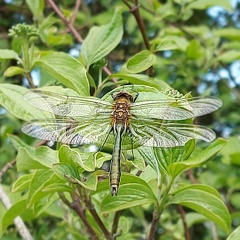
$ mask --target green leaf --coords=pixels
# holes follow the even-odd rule
[[[237,240],[239,238],[240,234],[240,226],[238,227],[230,234],[226,240]]]
[[[155,203],[157,200],[154,194],[151,189],[145,181],[135,176],[128,174],[123,174],[120,185],[118,195],[116,196],[107,195],[107,196],[102,202],[102,207],[101,207],[103,212],[113,212],[139,205]],[[105,181],[105,185],[107,182],[109,181]]]
[[[238,160],[240,156],[240,151],[239,147],[240,141],[238,137],[237,136],[235,137],[233,136],[228,139],[228,141],[224,147],[220,152],[223,157],[222,160],[223,163],[227,165],[231,165],[232,163],[240,165],[239,164],[239,160]],[[236,161],[234,161],[236,155],[237,156]]]
[[[72,193],[74,191],[73,188],[67,185],[64,185],[63,181],[62,183],[56,183],[50,184],[46,187],[45,187],[41,190],[44,192],[50,193],[51,192],[55,193],[56,192],[68,192]]]
[[[41,169],[52,168],[53,164],[57,163],[59,162],[58,158],[58,154],[57,151],[51,149],[51,148],[45,146],[41,146],[37,148],[28,149],[20,147],[16,158],[17,162],[17,167],[18,171],[30,170],[35,169]]]
[[[230,1],[222,0],[197,0],[195,1],[194,1],[187,6],[186,9],[206,9],[212,6],[221,6],[225,8],[225,9],[229,11],[233,11],[233,9],[230,3]]]
[[[35,20],[40,20],[43,15],[44,4],[44,0],[33,0],[35,1],[30,0],[26,0],[26,2],[33,15]]]
[[[138,150],[143,157],[154,170],[159,174],[160,172],[164,172],[164,173],[169,175],[170,174],[174,179],[174,177],[169,169],[174,163],[182,161],[187,159],[192,152],[194,148],[195,145],[194,140],[188,142],[185,146],[180,147],[168,148],[158,148],[140,147]]]
[[[231,223],[231,217],[229,213],[227,208],[221,198],[220,194],[213,188],[207,185],[196,184],[189,186],[180,188],[175,191],[173,196],[168,203],[168,205],[173,204],[180,204],[187,207],[192,209],[204,215],[208,220],[212,221],[226,232],[230,231]]]
[[[100,60],[110,53],[119,43],[122,37],[123,32],[122,23],[122,15],[121,17],[122,9],[120,8],[116,8],[116,10],[111,21],[107,24],[99,27],[92,27],[89,32],[87,36],[83,42],[81,53],[81,56],[85,65],[88,69],[90,65]]]
[[[71,160],[72,161],[77,164],[86,171],[94,171],[96,166],[96,161],[94,161],[94,158],[92,154],[87,154],[88,157],[83,160],[80,154],[77,150],[72,149],[68,146],[66,145],[62,145],[59,150],[59,156],[60,162],[62,162],[67,159]],[[84,155],[86,155],[85,153]]]
[[[137,73],[142,72],[148,69],[152,66],[153,66],[156,60],[156,56],[151,52],[147,50],[145,50],[138,53],[128,60],[127,65],[126,63],[127,70],[131,73]]]
[[[162,51],[171,50],[177,49],[179,48],[177,43],[173,40],[164,39],[162,40],[156,39],[158,40],[154,40],[151,44],[154,52]]]
[[[232,50],[228,50],[230,51],[227,51],[223,53],[217,57],[217,60],[222,62],[225,63],[230,63],[232,62],[240,59],[240,51]]]
[[[123,79],[128,81],[133,84],[138,85],[147,85],[144,87],[152,87],[161,91],[165,90],[167,88],[171,88],[167,83],[159,79],[153,78],[150,77],[142,74],[138,74],[114,73],[116,74],[111,74],[108,78],[108,79],[115,78]]]
[[[28,189],[33,177],[33,173],[29,174],[27,174],[23,175],[17,179],[14,183],[12,187],[12,191],[14,192],[26,190]]]
[[[104,171],[100,170],[96,171],[92,174],[86,177],[81,177],[78,169],[75,165],[75,164],[72,160],[68,162],[70,163],[64,163],[62,162],[54,165],[53,168],[54,172],[62,179],[66,181],[67,180],[72,183],[77,184],[78,184],[81,186],[90,190],[96,190],[98,181],[98,176],[104,174]]]
[[[211,159],[212,158],[226,145],[227,141],[224,139],[219,138],[216,140],[209,146],[205,149],[204,150],[194,151],[193,153],[187,161],[177,162],[173,163],[169,168],[169,170],[168,170],[173,178],[176,178],[179,174],[188,169],[189,169],[201,166]]]
[[[73,57],[68,54],[61,52],[41,52],[40,58],[36,60],[34,66],[36,67],[40,67],[50,75],[52,76],[57,80],[69,88],[73,89],[75,91],[80,95],[88,96],[89,94],[89,85],[86,73],[86,70],[82,64],[77,60]]]
[[[0,49],[0,62],[3,60],[10,59],[14,59],[19,61],[22,62],[22,61],[19,57],[17,53],[18,52],[12,51],[14,50],[4,49]]]
[[[24,142],[18,137],[14,135],[8,135],[8,137],[11,141],[16,150],[19,150],[20,147],[22,147],[26,148],[31,151],[32,149],[33,151],[33,148]]]
[[[35,108],[29,104],[23,99],[23,95],[28,91],[26,88],[16,85],[10,84],[0,84],[0,105],[1,105],[9,112],[15,116],[20,119],[27,120],[27,121],[33,119],[39,118],[42,119],[47,118],[52,116],[52,114],[43,111]]]
[[[4,73],[4,76],[9,77],[11,77],[17,75],[23,75],[24,73],[24,69],[19,67],[11,66],[13,67],[9,67]]]
[[[68,163],[56,163],[58,164],[54,164],[53,169],[57,176],[58,175],[61,179],[66,180],[68,180],[73,183],[77,184],[79,182],[80,178],[80,176],[78,170],[75,166],[71,165]]]
[[[71,35],[70,34],[66,34],[65,32],[65,34],[57,35],[57,36],[53,34],[57,34],[54,32],[54,33],[50,33],[46,34],[45,38],[44,39],[44,40],[49,46],[50,47],[61,45],[71,45],[73,44],[73,40]]]
[[[223,37],[230,40],[240,41],[240,29],[234,28],[224,28],[220,29],[217,29],[213,31],[214,35],[216,36]]]
[[[193,41],[190,41],[189,46],[188,46],[186,51],[186,55],[188,59],[196,59],[203,58],[205,55],[205,51],[204,49],[199,42],[200,41],[195,40],[191,40]]]
[[[29,188],[27,204],[28,207],[32,206],[35,203],[40,201],[40,200],[48,195],[50,196],[48,192],[41,191],[48,185],[48,184],[59,181],[59,178],[53,173],[52,169],[46,170],[45,168],[44,170],[40,169],[41,170],[36,170],[34,174],[31,182]]]
[[[33,209],[28,209],[26,206],[26,199],[24,199],[22,200],[17,202],[12,205],[7,211],[4,215],[3,218],[2,223],[2,228],[3,230],[7,229],[9,225],[12,225],[14,220],[17,216],[21,216],[23,220],[27,220],[32,219],[34,218],[34,214],[32,210]]]
[[[54,203],[58,200],[59,200],[59,196],[55,191],[55,194],[51,194],[47,193],[47,197],[43,198],[39,201],[37,201],[34,205],[34,212],[36,215],[37,216],[41,215],[44,212]]]

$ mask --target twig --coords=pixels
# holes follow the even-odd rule
[[[159,212],[154,210],[153,214],[153,218],[152,221],[149,235],[148,240],[154,240],[154,236],[156,231],[158,220],[159,222],[160,216],[160,215],[156,213]]]
[[[72,25],[72,21],[69,22],[65,17],[57,6],[54,2],[53,0],[47,0],[47,1],[49,4],[57,14],[64,23],[72,33],[78,42],[81,43],[83,42],[83,40],[79,33],[77,32],[76,28]],[[104,72],[109,76],[111,73],[111,72],[107,67],[103,67]],[[113,82],[117,82],[117,80],[113,78],[112,80]],[[77,6],[77,3],[76,4]],[[75,8],[76,10],[76,7]]]
[[[191,238],[190,239],[190,234],[187,224],[185,214],[185,212],[182,206],[180,205],[178,205],[178,209],[181,216],[182,221],[183,223],[185,235],[185,240],[190,240]]]
[[[186,174],[186,175],[189,179],[192,184],[196,184],[197,182],[193,174],[193,170],[192,169],[188,169],[190,170],[187,170],[185,174]]]
[[[77,0],[75,6],[73,13],[70,19],[70,24],[73,25],[75,21],[79,8],[81,4],[81,0]]]
[[[60,10],[54,2],[53,0],[47,0],[47,1],[49,4],[57,14],[64,23],[69,29],[77,40],[78,42],[82,43],[83,41],[82,37],[80,35],[70,22],[68,21]]]
[[[128,0],[123,0],[123,1],[127,6],[135,18],[138,25],[144,42],[146,49],[150,50],[150,45],[146,30],[143,20],[141,17],[140,13],[139,8],[138,0],[134,0],[134,5],[132,6],[126,1]],[[148,70],[148,75],[151,76],[153,75],[153,67],[151,66]]]
[[[92,240],[97,240],[99,239],[96,233],[88,221],[84,213],[84,210],[82,206],[81,205],[79,197],[77,194],[78,193],[73,193],[72,200],[73,198],[73,202],[71,203],[68,201],[64,195],[65,194],[59,193],[59,195],[61,199],[67,206],[75,211],[83,222],[84,224],[85,225],[90,237],[88,238]]]
[[[116,234],[118,225],[119,219],[123,211],[121,210],[116,212],[113,220],[112,229],[111,231],[113,235]]]
[[[35,84],[33,82],[32,75],[31,77],[30,73],[25,73],[25,75],[24,75],[26,78],[31,89],[32,88],[36,88]]]
[[[108,231],[103,223],[95,209],[94,205],[92,203],[90,198],[86,199],[86,197],[84,201],[87,208],[91,214],[98,225],[102,231],[104,235],[107,240],[113,240],[112,234]]]
[[[0,183],[2,179],[2,177],[10,168],[12,168],[16,163],[16,159],[15,159],[10,162],[6,163],[4,167],[0,170]]]
[[[33,239],[31,235],[21,218],[22,217],[17,216],[14,220],[14,223],[18,231],[22,238],[22,239],[27,240],[31,240]],[[12,205],[8,196],[3,189],[1,183],[0,186],[0,199],[7,210],[8,209],[12,206]]]

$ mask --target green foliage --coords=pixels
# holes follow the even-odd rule
[[[19,238],[17,229],[13,228],[14,218],[20,216],[26,223],[35,238],[82,239],[117,239],[141,239],[183,239],[187,233],[191,233],[191,239],[211,239],[218,233],[219,239],[238,240],[239,230],[239,159],[240,155],[239,144],[240,124],[239,111],[239,84],[232,69],[240,57],[239,33],[230,1],[203,0],[141,1],[135,6],[134,1],[76,1],[76,6],[70,1],[61,1],[61,6],[52,5],[52,1],[39,0],[22,2],[23,8],[18,6],[19,0],[4,4],[0,27],[7,36],[0,39],[0,126],[0,155],[1,177],[7,193],[11,198],[12,204],[9,209],[0,208],[0,234],[2,238]],[[219,137],[212,143],[204,143],[191,140],[184,146],[169,148],[159,148],[141,147],[131,150],[132,143],[128,142],[123,146],[121,167],[122,175],[118,196],[110,196],[108,167],[113,145],[107,142],[97,153],[88,146],[46,145],[46,143],[26,136],[20,130],[23,122],[35,119],[53,119],[54,114],[36,108],[23,98],[28,89],[38,87],[46,91],[72,96],[97,97],[109,102],[113,102],[111,94],[120,89],[139,94],[137,101],[164,100],[171,98],[188,98],[199,95],[215,95],[220,97],[224,103],[222,108],[215,113],[200,118],[200,123],[216,130],[218,136],[234,135],[227,141]],[[228,12],[224,14],[226,26],[221,26],[221,22],[209,17],[207,13],[213,6],[221,6]],[[4,170],[5,164],[16,158],[16,169]],[[211,232],[207,221],[217,224],[216,232]],[[185,213],[179,212],[175,205],[181,205]],[[200,236],[197,230],[199,226],[203,229]],[[180,122],[192,124],[191,119]],[[80,8],[76,12],[77,6],[77,2],[81,2]],[[182,221],[188,223],[184,228]],[[231,208],[231,214],[226,206]],[[37,75],[39,81],[34,80]],[[75,52],[73,57],[70,53]]]

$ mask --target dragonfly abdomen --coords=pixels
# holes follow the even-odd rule
[[[120,181],[121,173],[120,164],[121,148],[122,136],[124,129],[123,125],[122,124],[118,124],[116,127],[116,133],[115,144],[113,150],[111,162],[110,171],[110,180],[111,192],[113,196],[116,196],[117,194]]]

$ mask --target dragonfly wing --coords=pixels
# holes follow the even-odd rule
[[[32,105],[38,108],[61,116],[76,117],[84,117],[97,115],[102,114],[110,114],[112,110],[111,111],[112,104],[93,97],[72,97],[59,94],[51,92],[39,90],[33,90],[28,92],[24,95],[24,99]]]
[[[179,99],[174,98],[174,99],[147,101],[133,103],[131,107],[131,113],[139,119],[144,118],[150,118],[166,120],[182,120],[204,115],[212,112],[216,110],[221,107],[222,103],[218,98],[210,97],[204,98]]]
[[[205,140],[203,141],[209,142],[215,139],[215,133],[211,130],[205,127],[196,125],[186,124],[180,124],[170,123],[162,124],[157,122],[153,124],[153,123],[146,122],[142,122],[137,124],[132,123],[130,129],[131,133],[133,137],[133,142],[140,145],[144,146],[153,147],[169,147],[184,146],[189,140],[194,139]]]
[[[94,125],[92,120],[85,120],[77,121],[70,119],[45,119],[41,120],[33,120],[24,124],[21,130],[26,134],[32,137],[41,139],[49,141],[62,142],[60,143],[80,145],[94,143],[102,142],[107,136],[111,130],[111,126],[108,121],[94,121]]]

